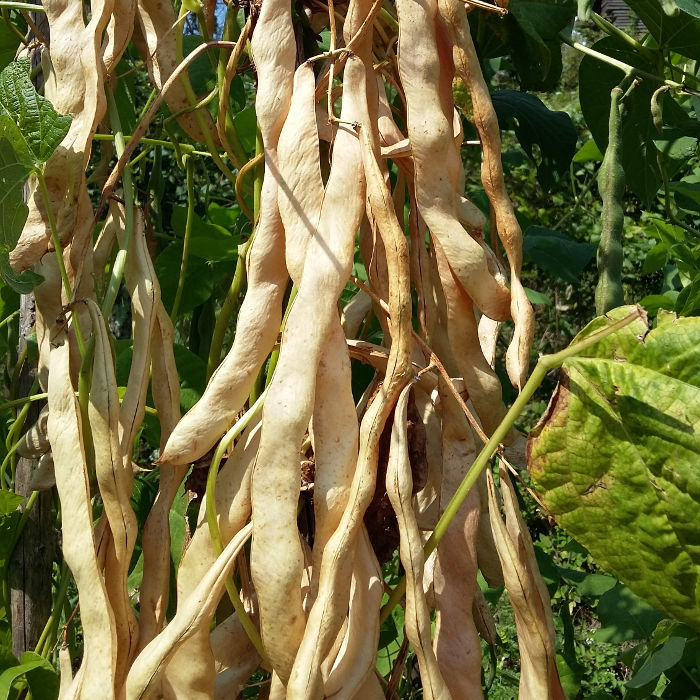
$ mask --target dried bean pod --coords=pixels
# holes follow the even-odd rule
[[[110,20],[105,32],[105,40],[103,44],[102,59],[106,75],[111,76],[129,43],[132,35],[135,18],[135,12],[137,4],[137,0],[114,0],[112,7]]]
[[[130,460],[125,463],[119,440],[119,403],[112,351],[106,327],[98,306],[93,300],[87,300],[88,308],[92,321],[95,348],[88,405],[88,413],[94,450],[96,476],[111,535],[111,541],[105,566],[105,584],[113,612],[117,639],[116,684],[121,684],[125,677],[129,660],[136,649],[138,632],[137,624],[128,595],[127,579],[131,557],[136,542],[137,528],[136,518],[129,502],[133,480]]]
[[[76,237],[82,242],[89,240],[92,245],[92,208],[85,181],[85,171],[89,162],[93,135],[105,112],[103,64],[101,58],[101,39],[112,12],[112,2],[108,0],[92,3],[90,21],[85,25],[82,6],[62,0],[46,0],[43,6],[51,31],[50,70],[45,83],[45,94],[59,113],[74,115],[68,133],[60,145],[45,164],[43,173],[59,239],[64,245]],[[48,250],[51,232],[41,193],[36,178],[31,178],[27,203],[29,210],[27,220],[16,246],[10,254],[11,264],[18,272],[32,267]],[[78,271],[67,265],[73,287],[77,287],[73,278]]]
[[[467,296],[455,278],[442,249],[437,239],[434,239],[434,250],[439,278],[446,302],[447,318],[447,333],[452,354],[469,393],[470,398],[486,434],[490,435],[500,423],[506,412],[501,396],[502,392],[500,380],[482,354],[472,300]]]
[[[55,470],[52,452],[47,452],[40,457],[36,468],[32,473],[29,487],[33,490],[48,490],[55,486]]]
[[[78,591],[84,642],[83,671],[76,675],[65,698],[115,698],[115,671],[117,659],[117,642],[114,619],[98,564],[93,538],[91,502],[84,448],[80,411],[70,376],[69,359],[69,345],[65,336],[55,340],[58,345],[51,350],[48,390],[49,398],[48,432],[55,464],[56,484],[62,508],[62,542],[64,558],[72,572]]]
[[[142,536],[142,545],[144,558],[142,583],[140,588],[139,651],[159,633],[165,623],[165,617],[168,606],[170,574],[170,535],[169,512],[180,484],[187,470],[187,465],[171,466],[165,464],[160,467],[159,490],[145,524]],[[173,352],[174,327],[161,301],[156,307],[156,319],[151,340],[152,392],[161,428],[161,451],[180,417],[180,390],[178,373]]]
[[[511,298],[510,307],[515,326],[514,335],[506,355],[506,368],[511,381],[518,389],[522,387],[528,372],[530,348],[534,331],[534,313],[520,280],[522,260],[522,233],[505,188],[501,159],[500,131],[487,86],[484,80],[474,46],[464,5],[456,0],[437,0],[440,14],[445,23],[451,46],[455,69],[467,86],[471,95],[475,125],[481,141],[483,153],[482,182],[494,212],[499,236],[506,251],[510,265]],[[469,289],[464,287],[486,315],[496,320],[505,320],[489,313]],[[445,249],[448,259],[452,262],[449,250]]]
[[[172,2],[158,0],[138,0],[134,33],[132,39],[145,64],[154,87],[160,92],[164,84],[176,68],[176,35],[173,29],[177,19]],[[183,82],[178,79],[167,92],[165,99],[171,113],[176,113],[191,106]],[[176,119],[188,136],[201,143],[205,143],[205,137],[193,112],[187,111]],[[207,130],[216,138],[216,130],[210,114],[205,108],[198,110]]]
[[[364,179],[356,135],[347,127],[341,124],[335,139],[333,160],[317,230],[308,242],[303,275],[297,296],[287,321],[276,371],[265,402],[261,445],[253,480],[253,514],[254,532],[251,553],[251,572],[258,595],[263,639],[274,667],[283,682],[288,681],[296,651],[304,632],[304,618],[299,592],[303,560],[299,539],[296,514],[299,488],[299,449],[312,414],[317,367],[331,328],[338,324],[337,300],[349,276],[353,264],[354,238],[364,210]],[[356,87],[365,67],[357,60],[347,64],[345,75],[346,92],[340,118],[345,122],[355,122],[359,113]]]
[[[205,454],[232,424],[248,396],[262,365],[277,337],[282,318],[281,304],[288,278],[284,252],[284,232],[277,203],[279,178],[276,151],[280,133],[290,105],[296,50],[289,3],[284,0],[265,0],[251,42],[258,78],[258,90],[256,96],[256,111],[265,149],[265,167],[259,220],[246,261],[248,289],[240,310],[233,344],[226,358],[212,376],[202,398],[182,419],[168,441],[159,461],[175,465],[189,463]]]
[[[449,116],[443,104],[445,89],[440,90],[440,77],[447,69],[445,56],[441,57],[436,36],[437,0],[399,0],[396,4],[399,16],[399,70],[407,102],[407,123],[415,167],[415,183],[418,208],[432,234],[439,240],[457,278],[482,311],[493,318],[504,319],[509,316],[510,292],[490,274],[482,248],[465,232],[457,217],[457,184],[461,163],[459,152],[453,139],[453,104],[449,105]]]
[[[312,64],[307,62],[299,66],[294,77],[294,87],[288,117],[279,137],[278,152],[279,182],[278,199],[280,214],[285,230],[285,248],[287,269],[297,287],[301,282],[307,243],[317,226],[324,195],[324,188],[320,167],[319,139],[315,119],[315,78]]]
[[[249,523],[229,543],[197,586],[182,604],[175,616],[163,631],[138,655],[130,669],[125,686],[125,700],[138,700],[147,697],[151,689],[159,680],[166,665],[180,646],[199,630],[204,629],[208,631],[211,620],[223,592],[226,578],[235,562],[235,558],[242,549],[251,533],[252,527]]]
[[[426,459],[428,466],[428,472],[425,486],[414,497],[414,507],[418,524],[422,530],[433,530],[440,516],[441,496],[441,485],[443,464],[440,415],[436,409],[430,394],[417,387],[415,393],[416,406],[426,432]]]
[[[147,245],[144,229],[143,214],[139,208],[134,208],[134,228],[125,266],[125,282],[131,299],[132,317],[133,354],[125,393],[122,399],[120,411],[119,432],[122,453],[125,461],[125,473],[131,475],[130,467],[132,446],[145,414],[145,403],[149,380],[149,368],[151,353],[151,339],[156,316],[156,309],[160,301],[160,288]],[[119,229],[118,234],[120,242],[125,232]]]
[[[413,483],[408,453],[407,423],[407,409],[410,386],[406,386],[403,390],[396,405],[386,477],[387,493],[397,516],[400,538],[400,555],[406,578],[405,632],[416,654],[420,670],[424,697],[429,700],[451,698],[431,644],[431,621],[423,587],[423,569],[425,563],[422,540],[412,507],[412,495]]]
[[[312,571],[311,597],[315,599],[322,555],[328,540],[337,528],[346,505],[353,474],[357,459],[358,419],[352,392],[350,364],[346,342],[339,323],[334,320],[318,367],[313,415],[313,425],[315,466],[314,505],[315,523]]]
[[[374,676],[374,669],[376,665],[376,651],[379,639],[379,609],[383,593],[382,573],[365,528],[363,526],[358,537],[354,560],[353,575],[351,586],[348,624],[341,648],[327,678],[324,679],[324,696],[338,700],[348,700],[368,697],[365,690],[368,674]]]
[[[258,666],[260,662],[260,657],[241,624],[235,612],[218,625],[211,633],[211,646],[215,661],[216,677],[214,691],[214,700],[224,700],[237,697],[244,687],[246,682]]]
[[[232,539],[245,525],[251,513],[250,494],[251,475],[260,440],[260,421],[256,419],[238,441],[217,476],[216,499],[216,509],[219,528],[224,542]],[[209,628],[202,627],[194,632],[191,638],[181,645],[167,665],[164,675],[164,695],[166,700],[186,697],[190,700],[209,698],[214,691],[215,675],[215,661],[210,641]],[[200,507],[197,528],[184,553],[178,571],[178,610],[217,559],[206,517],[206,496]]]
[[[492,475],[487,471],[491,523],[503,569],[506,587],[513,607],[521,659],[519,696],[523,698],[547,698],[551,700],[564,700],[566,696],[561,686],[555,661],[555,635],[549,594],[538,568],[532,543],[527,527],[522,518],[517,499],[505,467],[501,464],[499,474],[505,514],[505,524],[501,516],[496,489]]]
[[[360,144],[367,187],[369,209],[376,220],[386,250],[389,275],[389,302],[392,339],[387,372],[378,394],[365,413],[360,428],[360,449],[348,503],[338,528],[329,541],[322,557],[318,596],[309,614],[305,635],[297,657],[288,689],[290,697],[315,697],[320,691],[317,669],[334,642],[347,613],[349,596],[349,585],[355,541],[375,489],[379,438],[396,399],[411,375],[411,304],[406,240],[394,212],[391,198],[377,161],[376,133],[372,128],[366,103],[359,105]],[[366,93],[362,84],[367,73],[359,59],[349,57],[345,71],[345,87],[353,97],[359,96],[362,101]]]
[[[21,442],[17,450],[17,454],[22,457],[29,458],[38,458],[50,450],[50,444],[47,434],[48,407],[44,407],[41,411],[36,421],[27,431],[22,437]]]
[[[454,518],[438,546],[434,572],[434,592],[437,609],[434,644],[435,655],[446,684],[454,698],[482,698],[481,681],[481,648],[472,614],[475,593],[478,588],[476,579],[477,571],[475,540],[479,524],[480,504],[478,491],[472,490]],[[440,403],[442,418],[443,472],[441,502],[447,504],[458,488],[469,466],[475,459],[477,452],[472,431],[460,407],[441,381]]]
[[[372,308],[372,300],[366,293],[360,290],[343,308],[341,316],[341,322],[346,338],[355,338],[357,335],[363,322]]]

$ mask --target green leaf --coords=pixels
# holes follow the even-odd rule
[[[626,586],[620,583],[602,595],[596,608],[596,613],[602,626],[595,633],[596,642],[603,642],[620,644],[632,640],[642,640],[651,636],[663,615],[634,593]]]
[[[697,315],[700,311],[700,274],[696,274],[691,283],[684,287],[678,295],[674,308],[675,311],[684,315]]]
[[[573,158],[573,162],[582,163],[594,161],[595,162],[602,162],[603,158],[603,155],[593,139],[588,139],[576,153]]]
[[[0,69],[2,69],[13,61],[20,43],[18,37],[10,29],[4,21],[0,21]]]
[[[26,499],[22,496],[6,489],[2,489],[0,492],[0,516],[14,512],[24,501]]]
[[[680,12],[670,15],[665,12],[659,0],[627,0],[628,6],[641,20],[662,49],[669,49],[693,59],[700,59],[700,20],[697,14],[697,3],[695,3],[696,11],[690,14]],[[676,5],[681,9],[679,4],[677,0]],[[688,5],[692,4],[689,0]]]
[[[513,129],[521,145],[530,158],[536,163],[538,178],[545,189],[549,189],[563,177],[568,174],[569,166],[576,150],[577,133],[569,115],[565,112],[549,110],[541,100],[534,95],[513,90],[501,90],[493,93],[491,97],[501,129]],[[534,145],[538,146],[541,158],[538,163],[533,150]]]
[[[573,663],[571,663],[561,654],[556,654],[556,665],[562,687],[568,697],[576,697],[579,691],[584,674],[581,668],[576,667]]]
[[[649,274],[663,268],[668,259],[668,247],[663,243],[658,243],[648,251],[642,267],[642,274]]]
[[[216,83],[216,77],[210,59],[205,53],[196,58],[192,64],[188,67],[188,71],[192,87],[196,95],[203,97],[213,88]],[[204,42],[200,34],[186,34],[183,38],[183,55],[187,56]]]
[[[700,542],[697,525],[700,520],[700,352],[700,318],[677,318],[672,314],[659,311],[657,328],[649,332],[640,319],[564,363],[558,387],[546,413],[529,438],[529,468],[535,485],[550,512],[566,530],[589,550],[598,565],[616,576],[656,608],[700,630]],[[630,312],[633,307],[622,307],[590,323],[574,341],[584,338]]]
[[[523,81],[524,89],[548,90],[557,82],[561,73],[561,43],[559,39],[559,32],[574,19],[576,6],[573,0],[511,0],[508,6],[509,12],[517,23],[522,34],[522,40],[511,46],[514,63]]]
[[[580,242],[561,232],[541,226],[529,226],[525,232],[523,240],[523,255],[534,263],[550,276],[573,284],[578,282],[582,271],[593,257],[596,249],[595,245],[585,242]]]
[[[54,700],[58,697],[59,685],[59,677],[55,669],[49,661],[36,653],[29,651],[23,654],[21,658],[22,664],[26,664],[36,662],[37,666],[33,669],[26,672],[26,678],[34,700]]]
[[[510,55],[521,82],[522,89],[540,91],[552,89],[560,79],[562,67],[560,31],[573,21],[576,9],[575,0],[511,0],[508,6],[509,14],[504,17],[497,17],[490,13],[480,13],[478,30],[474,31],[479,57],[494,58],[499,56]]]
[[[543,304],[548,306],[552,306],[552,300],[551,296],[542,293],[532,289],[525,287],[525,291],[528,299],[532,304]]]
[[[50,101],[37,93],[30,79],[31,65],[29,59],[21,59],[6,66],[0,73],[0,112],[10,117],[16,124],[36,165],[46,162],[67,134],[72,120],[72,116],[59,114],[54,108]]]
[[[592,573],[587,575],[576,587],[581,596],[589,596],[599,598],[618,584],[617,580],[611,576],[603,574]]]
[[[653,140],[656,147],[665,157],[673,161],[680,161],[680,165],[694,156],[697,146],[697,136],[691,135],[687,135],[687,130],[677,127],[670,127],[664,126],[662,134],[656,136]]]
[[[641,668],[626,684],[628,688],[639,688],[659,678],[660,675],[674,666],[682,659],[686,643],[686,639],[682,637],[671,637],[661,648],[654,652],[648,660]]]
[[[404,609],[400,606],[396,606],[391,614],[382,625],[380,632],[376,667],[378,672],[384,677],[388,676],[393,667],[403,642],[404,616]]]
[[[669,310],[673,310],[675,307],[675,298],[668,292],[665,294],[658,294],[648,295],[639,301],[640,305],[644,307],[650,316],[656,315],[660,309]]]
[[[180,382],[180,388],[181,392],[180,399],[183,412],[188,410],[200,399],[206,385],[206,363],[197,355],[184,346],[175,343],[174,348],[174,354]]]
[[[243,146],[248,153],[255,153],[255,147],[257,124],[257,119],[254,106],[249,105],[234,116],[234,125]]]
[[[20,663],[7,669],[0,674],[0,700],[7,700],[10,696],[13,683],[26,673],[28,681],[30,673],[38,669],[42,672],[35,677],[36,690],[40,693],[35,695],[35,688],[31,686],[32,692],[37,700],[53,700],[58,694],[58,676],[49,662],[39,655],[33,652],[25,652]],[[48,685],[45,689],[40,688],[37,679]]]
[[[123,134],[133,134],[135,127],[136,129],[137,115],[136,99],[133,73],[129,72],[131,67],[127,61],[123,60],[118,64],[117,73],[122,76],[116,83],[116,88],[114,92],[115,101]]]
[[[190,254],[202,259],[213,262],[228,261],[235,261],[238,256],[238,247],[240,243],[240,237],[236,231],[230,232],[224,227],[204,221],[194,213],[190,238]],[[185,232],[187,216],[187,208],[183,206],[174,206],[170,224],[177,236],[183,237]]]
[[[188,260],[185,278],[185,284],[180,307],[180,313],[185,313],[192,310],[209,299],[215,287],[230,267],[230,263],[211,265],[200,257],[190,256]],[[166,309],[171,309],[175,298],[182,257],[183,243],[179,241],[169,245],[159,254],[154,263],[154,267],[160,283],[162,299]]]
[[[697,0],[666,0],[673,3],[676,7],[690,15],[700,19],[700,2]]]
[[[222,206],[213,201],[207,208],[207,220],[212,223],[229,231],[238,226],[241,212],[239,206]]]
[[[10,266],[9,253],[17,244],[28,214],[28,209],[23,200],[23,190],[29,171],[19,159],[10,142],[5,138],[0,137],[0,275],[19,294],[29,293],[43,278],[30,270],[18,273]]]
[[[670,183],[670,188],[674,195],[674,200],[677,206],[685,210],[696,214],[700,213],[700,182],[690,182],[686,180],[679,181]]]

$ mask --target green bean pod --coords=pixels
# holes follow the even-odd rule
[[[609,141],[598,176],[598,186],[603,202],[602,231],[597,253],[597,262],[599,273],[599,280],[595,291],[596,311],[599,316],[624,303],[624,297],[622,285],[622,271],[623,257],[622,238],[624,223],[624,214],[622,201],[625,187],[625,178],[622,163],[621,122],[621,100],[623,93],[620,87],[615,87],[611,92],[611,101],[609,123]]]

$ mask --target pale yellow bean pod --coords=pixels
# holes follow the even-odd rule
[[[84,644],[83,670],[76,675],[64,697],[89,700],[115,697],[115,675],[117,659],[117,640],[114,617],[97,560],[93,536],[90,494],[85,458],[80,411],[70,376],[68,340],[63,336],[55,340],[56,345],[51,351],[48,391],[49,395],[48,432],[55,464],[56,484],[62,508],[63,555],[71,570],[78,589]]]
[[[408,131],[415,167],[416,197],[419,210],[432,234],[440,241],[450,265],[461,284],[482,311],[492,318],[505,319],[509,316],[510,292],[489,273],[484,254],[479,245],[471,239],[458,220],[457,185],[461,167],[459,152],[452,137],[454,108],[450,102],[447,114],[443,102],[446,90],[440,84],[450,67],[438,48],[436,28],[437,0],[398,0],[396,7],[399,15],[399,71],[407,102]],[[451,74],[447,87],[451,91]]]
[[[512,383],[520,390],[526,380],[529,364],[529,355],[534,329],[534,313],[520,280],[522,261],[522,232],[505,188],[501,159],[501,146],[499,126],[473,43],[464,5],[457,0],[437,0],[441,16],[444,20],[450,40],[455,68],[466,84],[471,94],[475,125],[480,137],[483,151],[482,182],[494,211],[498,233],[506,251],[510,265],[511,279],[511,315],[515,324],[515,333],[506,356],[506,368]],[[492,315],[480,306],[487,316]]]
[[[451,696],[431,645],[431,619],[423,588],[423,571],[425,563],[422,541],[412,506],[412,491],[413,483],[408,453],[407,426],[407,407],[411,385],[403,389],[396,406],[386,478],[387,493],[397,516],[400,536],[400,554],[406,578],[405,632],[416,654],[420,669],[424,698],[448,700]]]
[[[435,602],[437,610],[434,643],[435,654],[444,680],[453,698],[482,698],[481,681],[481,648],[472,614],[477,583],[477,568],[475,540],[480,518],[480,504],[478,491],[472,490],[456,515],[438,546],[433,578]],[[443,471],[441,500],[444,506],[451,499],[477,454],[473,434],[461,408],[443,385],[440,404],[442,417]]]
[[[149,692],[160,679],[166,664],[181,645],[200,629],[208,630],[211,620],[224,589],[225,580],[234,564],[236,556],[240,552],[251,533],[251,525],[247,525],[232,539],[196,587],[183,603],[173,619],[159,635],[145,647],[132,664],[126,681],[124,696],[126,700],[137,700],[148,697]]]
[[[136,542],[137,528],[136,518],[129,502],[133,480],[130,460],[125,463],[119,440],[119,401],[112,352],[106,327],[98,306],[94,301],[87,300],[88,308],[92,321],[95,349],[88,405],[88,413],[94,450],[96,475],[101,497],[109,525],[111,540],[105,565],[105,582],[114,617],[117,640],[116,683],[120,684],[124,680],[129,660],[136,650],[138,630],[136,621],[128,595],[127,579],[131,557]]]

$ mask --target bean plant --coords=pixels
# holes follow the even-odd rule
[[[5,451],[0,472],[0,567],[8,643],[0,643],[0,698],[290,698],[475,698],[495,696],[494,661],[503,644],[495,620],[507,599],[517,642],[513,694],[525,699],[576,697],[588,686],[569,632],[552,613],[552,579],[523,517],[524,498],[565,529],[596,565],[583,579],[554,566],[557,580],[577,583],[580,596],[621,591],[653,616],[627,660],[626,697],[700,691],[696,654],[700,640],[699,325],[697,321],[697,165],[700,10],[692,0],[630,2],[648,31],[641,41],[570,0],[391,0],[127,1],[0,0],[0,326],[8,397],[3,406]],[[555,277],[577,281],[594,248],[517,211],[504,168],[502,132],[512,128],[545,193],[562,186],[577,163],[594,163],[601,210],[594,307],[569,346],[539,357],[534,343],[541,292],[528,288],[524,259]],[[659,231],[654,263],[677,268],[671,286],[641,300],[625,290],[623,275],[629,187],[640,198]],[[560,78],[562,42],[583,54],[581,106],[594,139],[579,148],[572,120],[527,91],[551,90]],[[542,419],[527,437],[517,426],[548,373],[555,369],[559,380]],[[44,615],[18,615],[35,593],[17,572],[33,566],[50,602]],[[491,91],[492,59],[507,60],[522,90]],[[571,31],[577,13],[607,35],[590,48]]]

